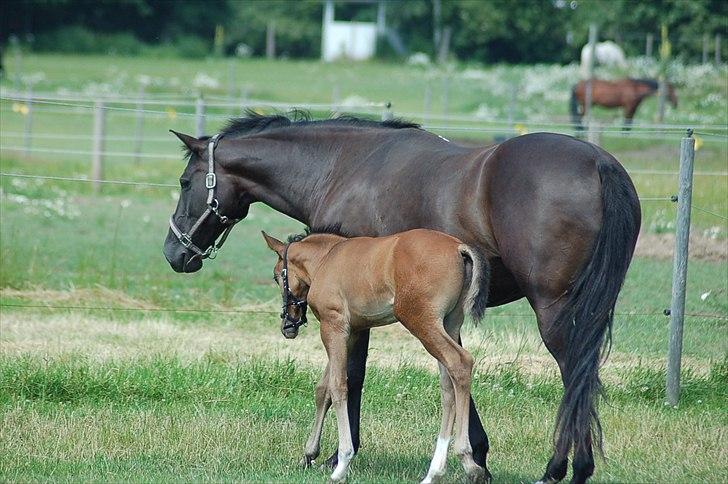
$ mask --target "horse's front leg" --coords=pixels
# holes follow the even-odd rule
[[[364,380],[365,376],[370,330],[366,329],[350,334],[349,338],[347,358],[347,405],[354,452],[358,452],[360,445],[360,419],[361,399]],[[338,462],[338,449],[327,459],[326,463],[331,469],[335,468]]]
[[[328,388],[336,414],[338,433],[338,460],[337,465],[330,477],[331,482],[339,482],[345,479],[349,464],[354,455],[354,450],[351,433],[347,405],[347,345],[349,333],[347,323],[340,319],[336,321],[326,320],[321,322],[321,337],[329,358]]]
[[[331,405],[331,398],[328,390],[329,368],[328,364],[319,382],[315,388],[315,398],[316,410],[314,422],[312,430],[305,447],[304,456],[301,462],[302,467],[308,468],[318,456],[320,452],[320,443],[325,417]]]

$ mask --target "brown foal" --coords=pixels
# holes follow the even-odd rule
[[[351,333],[400,321],[439,362],[443,415],[435,451],[429,470],[423,482],[434,482],[444,474],[448,446],[454,424],[456,436],[454,449],[461,460],[469,479],[475,482],[485,482],[485,470],[474,462],[468,435],[470,394],[473,357],[457,343],[466,310],[477,322],[483,315],[487,300],[489,270],[486,259],[475,249],[444,233],[422,229],[417,229],[381,238],[360,237],[348,238],[331,234],[314,234],[295,238],[287,244],[263,233],[266,243],[279,256],[273,275],[281,288],[284,301],[281,330],[286,338],[296,338],[300,324],[304,323],[307,303],[320,322],[320,332],[329,360],[325,371],[315,390],[316,412],[313,428],[306,445],[302,464],[307,467],[319,455],[321,434],[325,415],[331,404],[335,407],[339,437],[338,463],[331,476],[333,483],[345,479],[348,466],[354,454],[347,409],[347,354]]]

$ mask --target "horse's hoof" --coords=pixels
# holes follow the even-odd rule
[[[321,468],[327,468],[331,470],[335,469],[338,464],[338,452],[334,452],[324,463]]]
[[[490,480],[490,476],[488,476],[485,469],[481,467],[476,467],[476,468],[469,470],[467,474],[467,479],[469,483],[474,484],[487,484]]]
[[[308,456],[304,456],[299,463],[299,466],[303,469],[307,469],[313,465],[314,463],[315,465],[314,459]]]

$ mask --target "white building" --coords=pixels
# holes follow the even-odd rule
[[[334,5],[332,0],[327,0],[325,4],[322,29],[322,60],[328,62],[340,59],[365,60],[373,57],[376,51],[376,43],[378,35],[382,35],[385,29],[384,20],[384,4],[380,0],[376,22],[335,21]]]

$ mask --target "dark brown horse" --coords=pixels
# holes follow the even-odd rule
[[[651,79],[633,79],[629,78],[615,81],[609,81],[596,79],[592,80],[592,104],[609,108],[622,108],[624,112],[625,129],[630,129],[634,115],[638,107],[645,98],[656,93],[659,87],[658,81]],[[582,129],[581,119],[585,111],[587,81],[581,81],[573,87],[570,102],[570,110],[572,118],[572,122],[578,129]],[[667,96],[673,106],[677,107],[677,97],[673,85],[667,82]]]
[[[632,256],[640,224],[640,207],[635,189],[625,170],[613,156],[596,146],[565,135],[538,133],[517,137],[487,148],[465,148],[401,121],[375,122],[349,118],[315,121],[253,115],[232,121],[219,138],[207,139],[178,134],[189,150],[189,161],[180,179],[181,194],[163,250],[172,268],[180,273],[200,270],[206,252],[235,219],[244,219],[252,202],[261,202],[320,231],[333,228],[346,236],[382,236],[416,228],[428,228],[451,234],[484,254],[492,270],[488,305],[497,306],[526,297],[535,313],[542,338],[559,365],[565,389],[556,419],[553,454],[542,479],[553,483],[566,477],[569,450],[574,449],[573,482],[583,482],[594,472],[593,443],[600,447],[602,437],[595,403],[601,386],[598,374],[601,350],[609,340],[614,306]],[[359,448],[359,414],[370,331],[362,330],[352,335],[347,364],[348,409],[354,450]],[[469,435],[475,463],[485,468],[488,440],[471,399]],[[336,452],[328,462],[336,463]]]

